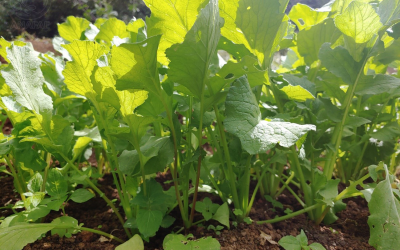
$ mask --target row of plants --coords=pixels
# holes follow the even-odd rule
[[[163,0],[144,0],[151,11],[151,17],[145,20],[135,18],[128,24],[115,18],[99,19],[93,24],[85,19],[71,16],[63,23],[58,25],[59,37],[54,38],[53,45],[60,55],[36,53],[28,42],[0,40],[0,55],[9,63],[0,65],[1,107],[14,126],[11,135],[1,135],[0,152],[5,164],[0,170],[14,177],[15,186],[21,200],[2,209],[13,209],[16,213],[2,220],[0,227],[0,244],[8,249],[20,249],[49,231],[66,237],[83,230],[98,233],[118,241],[122,240],[106,232],[84,227],[75,219],[65,215],[65,201],[88,202],[95,196],[102,197],[118,217],[129,239],[116,249],[143,249],[143,241],[149,241],[161,227],[168,228],[178,219],[169,215],[172,210],[179,209],[182,229],[167,236],[164,241],[164,249],[206,246],[210,249],[219,249],[219,242],[211,238],[194,241],[178,233],[195,225],[213,220],[228,228],[244,221],[250,221],[249,214],[257,194],[272,202],[285,190],[289,191],[304,208],[257,224],[278,222],[305,213],[316,223],[332,224],[338,218],[335,214],[347,207],[343,199],[362,195],[369,203],[370,244],[378,249],[395,249],[400,243],[400,195],[394,174],[398,163],[398,142],[400,129],[397,117],[400,92],[399,73],[387,74],[389,68],[399,68],[400,4],[395,0],[369,1],[335,0],[317,11],[299,3],[286,15],[287,0],[197,0],[172,2]],[[97,179],[107,173],[112,174],[120,199],[116,205],[96,185]],[[279,243],[287,249],[309,248],[304,233],[297,238],[285,238]],[[171,171],[173,186],[166,192],[155,179],[156,173]],[[208,198],[198,202],[199,191],[220,196],[223,204],[213,204]],[[64,215],[50,223],[38,223],[52,211],[63,210]],[[93,150],[96,154],[97,167],[80,165]],[[274,61],[274,54],[285,49],[287,53],[281,64]],[[340,182],[347,186],[341,193],[337,190]],[[202,213],[203,219],[195,221],[195,213]],[[250,190],[250,181],[256,182],[255,190]]]

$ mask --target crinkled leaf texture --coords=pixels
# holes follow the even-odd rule
[[[37,57],[37,53],[33,51],[33,49],[28,46],[21,47],[19,46],[13,45],[6,49],[7,53],[7,58],[9,59],[10,63],[7,68],[3,69],[1,73],[7,84],[11,89],[16,99],[16,101],[30,110],[42,115],[49,114],[53,108],[51,97],[44,93],[42,87],[44,82],[44,78],[40,68],[41,60]]]
[[[277,144],[278,144],[284,147],[289,147],[293,145],[305,134],[309,131],[317,128],[313,125],[303,125],[286,122],[270,122],[261,119],[261,113],[256,98],[252,92],[246,77],[241,77],[235,81],[233,85],[230,89],[226,101],[226,118],[224,122],[226,130],[239,138],[242,144],[242,147],[250,154],[256,154],[264,152],[272,148]]]
[[[400,202],[394,195],[392,189],[388,171],[385,165],[386,179],[380,182],[373,191],[371,199],[368,204],[369,210],[371,215],[369,217],[368,222],[371,232],[369,243],[377,249],[397,249],[400,245]]]

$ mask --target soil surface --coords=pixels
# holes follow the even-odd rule
[[[320,243],[330,250],[352,250],[375,249],[367,244],[369,237],[369,228],[367,222],[369,214],[366,201],[361,198],[344,200],[348,204],[346,209],[338,214],[339,219],[333,224],[328,226],[316,225],[304,214],[291,219],[273,224],[258,225],[254,222],[249,225],[245,223],[239,224],[237,228],[231,225],[231,230],[223,229],[218,236],[204,227],[193,227],[187,233],[193,234],[195,238],[210,236],[215,238],[220,242],[222,250],[283,249],[276,244],[283,236],[290,235],[297,236],[302,228],[309,239],[309,244],[316,242]],[[86,227],[97,229],[112,234],[126,241],[123,229],[114,213],[101,198],[97,197],[85,203],[81,204],[70,201],[66,205],[65,210],[67,215],[75,218]],[[69,238],[61,238],[57,235],[51,236],[49,232],[46,237],[28,245],[23,249],[28,250],[51,249],[58,250],[71,249],[113,249],[120,244],[89,232],[82,232]],[[283,210],[279,209],[274,212],[270,203],[258,198],[249,216],[255,221],[265,220],[284,215]],[[0,173],[0,207],[16,202],[19,198],[14,189],[13,178]],[[178,219],[169,229],[161,229],[156,236],[151,238],[145,245],[145,250],[162,249],[162,241],[167,234],[180,229],[182,225],[177,208],[170,214]],[[98,181],[100,189],[111,199],[118,198],[117,192],[113,183],[111,175],[106,175]],[[277,199],[285,205],[284,209],[289,208],[296,211],[302,208],[290,194],[284,192]],[[62,211],[52,212],[42,222],[49,222],[62,215]],[[158,174],[157,181],[162,182],[171,178],[168,173],[164,175]],[[6,217],[12,214],[12,210],[7,209],[0,211],[0,217]],[[213,202],[221,202],[218,197],[202,194],[200,200],[207,196],[211,198]],[[164,185],[165,189],[170,185]],[[202,218],[199,216],[194,220]]]

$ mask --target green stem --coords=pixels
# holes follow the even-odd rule
[[[51,155],[50,153],[47,153],[46,163],[47,163],[44,174],[43,181],[41,189],[41,192],[44,192],[45,191],[45,187],[48,175],[48,171],[50,167]]]
[[[313,203],[312,202],[310,195],[310,191],[305,179],[304,175],[302,171],[300,163],[298,158],[296,149],[292,146],[291,149],[292,154],[291,154],[290,158],[292,158],[291,160],[292,164],[296,169],[299,175],[300,184],[304,194],[305,203],[309,206]]]
[[[242,210],[245,214],[244,218],[245,217],[247,217],[250,212],[251,208],[249,205],[250,179],[251,175],[250,177],[251,163],[252,155],[248,155],[245,168],[245,172],[243,178],[245,178],[245,182],[243,184],[243,191],[241,196],[242,200]],[[256,190],[254,190],[254,193],[256,193]],[[248,210],[248,214],[247,212]]]
[[[355,91],[363,72],[367,57],[366,57],[361,68],[353,85],[350,85],[346,93],[345,99],[343,104],[344,112],[341,121],[335,127],[331,141],[334,146],[334,150],[330,150],[327,155],[325,164],[323,172],[328,179],[328,180],[332,178],[333,171],[337,156],[338,150],[341,144],[343,130],[349,111]]]
[[[341,193],[337,195],[333,201],[333,203],[345,198],[343,197],[349,192],[350,188],[346,188],[346,189],[341,192]],[[329,212],[330,206],[326,206],[324,210],[321,215],[316,222],[317,225],[320,224],[325,217],[328,212]],[[361,178],[351,185],[355,186],[354,187],[358,185],[363,183],[363,181],[364,181],[370,177],[370,174],[367,174]]]
[[[288,184],[289,183],[284,182],[281,178],[280,180],[283,185],[285,187],[280,190],[284,190],[284,188],[288,189],[288,190],[295,198],[301,205],[303,207],[307,206],[306,205],[290,187]]]
[[[249,214],[252,207],[253,206],[256,195],[259,188],[262,187],[262,181],[268,169],[265,165],[264,168],[262,172],[261,176],[258,177],[258,180],[255,188],[254,189],[252,196],[250,200],[249,205],[247,209],[247,211],[243,211],[248,215]],[[263,194],[260,195],[264,196]],[[257,175],[259,175],[258,173]]]
[[[77,227],[79,228],[75,228],[77,229],[90,232],[105,236],[106,237],[112,240],[119,241],[117,242],[123,243],[125,242],[121,239],[117,237],[110,234],[106,233],[102,231],[97,230],[85,227]]]
[[[269,224],[278,222],[294,217],[304,213],[308,212],[321,206],[320,204],[315,204],[313,205],[298,211],[291,213],[287,215],[283,216],[268,220],[262,221],[257,221],[257,224]]]
[[[229,180],[234,206],[237,209],[241,209],[240,206],[238,194],[236,186],[236,182],[231,160],[228,147],[225,133],[221,118],[219,112],[218,107],[214,104],[214,109],[215,113],[221,140],[224,152],[224,155],[226,162],[228,170]]]
[[[198,135],[199,145],[200,154],[198,160],[196,177],[195,190],[194,192],[192,206],[190,214],[190,226],[193,222],[194,216],[196,203],[197,201],[198,190],[200,179],[200,175],[202,160],[202,137],[204,110],[204,85],[203,88],[202,94],[200,100],[200,119]]]
[[[78,167],[73,164],[73,162],[65,156],[62,152],[58,152],[61,157],[68,163],[69,163],[74,170],[80,175],[86,178],[85,179],[85,180],[92,189],[99,194],[99,196],[105,200],[105,201],[112,209],[117,216],[123,227],[124,223],[125,224],[124,220],[118,210],[115,206],[105,195],[86,175],[80,171]],[[131,234],[127,228],[124,228],[125,231],[129,238],[133,236]]]
[[[99,107],[97,102],[92,102],[96,110],[93,109],[93,106],[91,106],[98,125],[100,130],[104,129],[105,133],[106,139],[109,143],[108,144],[111,150],[111,158],[107,148],[107,143],[103,141],[103,145],[105,148],[110,164],[112,161],[112,172],[115,171],[118,175],[120,187],[119,193],[121,202],[127,218],[133,218],[132,210],[129,203],[129,196],[126,188],[124,176],[120,170],[118,161],[117,157],[117,153],[116,149],[109,132],[109,128],[106,124],[105,120],[101,112],[102,109]],[[113,178],[117,186],[118,180],[113,173]]]
[[[204,164],[203,166],[209,177],[211,182],[212,183],[214,187],[217,191],[221,199],[225,202],[227,200],[224,195],[222,191],[221,191],[213,177],[210,172],[209,167],[208,169],[207,164]]]
[[[284,185],[284,187],[287,187],[294,177],[295,176],[294,171],[292,171],[290,177],[288,178],[287,179]],[[281,188],[276,195],[277,198],[282,192],[283,192],[285,188]]]
[[[11,171],[13,176],[16,183],[16,187],[18,192],[19,193],[22,200],[25,203],[26,198],[24,194],[22,186],[19,179],[16,171],[13,165],[10,160],[7,156],[8,155],[3,155]]]
[[[172,117],[172,113],[170,112],[169,107],[162,93],[162,92],[161,88],[157,88],[157,92],[154,94],[157,94],[161,101],[163,105],[167,115],[174,146],[174,166],[172,170],[172,174],[175,191],[175,193],[178,203],[178,205],[185,227],[188,228],[190,227],[190,223],[187,216],[187,212],[184,208],[181,196],[179,191],[178,176],[178,147],[176,133]]]

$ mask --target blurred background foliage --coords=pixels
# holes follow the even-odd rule
[[[0,36],[9,40],[26,33],[33,35],[40,38],[45,37],[54,37],[57,33],[57,23],[61,23],[65,21],[66,17],[70,15],[84,17],[93,23],[98,18],[103,18],[116,17],[128,23],[132,17],[141,18],[150,15],[150,11],[143,2],[142,0],[0,0]],[[298,3],[303,3],[315,8],[321,7],[330,0],[290,0],[287,11],[294,5]],[[43,14],[39,14],[21,17],[21,13],[37,13],[44,9],[46,10]]]

